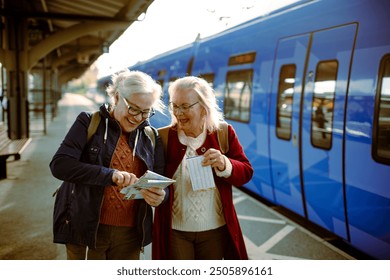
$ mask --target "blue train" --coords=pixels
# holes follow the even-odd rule
[[[233,125],[255,170],[253,180],[245,188],[273,203],[287,208],[311,222],[333,233],[361,251],[376,259],[390,259],[390,12],[390,0],[314,0],[301,1],[244,23],[212,36],[194,42],[136,64],[128,68],[147,72],[160,82],[164,90],[163,101],[168,102],[167,89],[172,80],[189,74],[203,77],[213,86],[227,121]],[[168,124],[169,120],[169,114],[156,116],[151,119],[152,124],[158,127]],[[99,82],[101,89],[105,87],[110,77],[104,77]]]

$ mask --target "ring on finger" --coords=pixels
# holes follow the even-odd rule
[[[216,162],[216,159],[211,159],[211,162],[214,163]]]

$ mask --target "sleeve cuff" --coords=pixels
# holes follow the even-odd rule
[[[223,156],[225,163],[225,170],[221,171],[218,170],[218,168],[215,168],[216,175],[219,177],[222,177],[227,178],[231,176],[232,170],[232,165],[229,159],[224,155]]]

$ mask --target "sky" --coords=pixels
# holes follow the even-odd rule
[[[99,70],[98,78],[108,75],[135,64],[139,61],[147,60],[162,53],[186,44],[193,42],[200,33],[201,39],[222,31],[257,16],[266,14],[273,10],[298,1],[296,0],[242,0],[238,1],[234,0],[155,0],[149,7],[143,20],[135,22],[110,46],[109,52],[99,57],[95,64]]]

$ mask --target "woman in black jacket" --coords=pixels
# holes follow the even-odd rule
[[[161,101],[161,87],[149,76],[142,72],[126,70],[112,77],[112,83],[107,89],[112,104],[100,106],[100,121],[94,135],[88,140],[87,132],[93,114],[85,112],[80,113],[50,163],[50,168],[53,176],[64,181],[57,193],[54,209],[53,223],[54,242],[66,244],[67,259],[139,259],[142,248],[151,242],[152,218],[151,206],[155,207],[162,203],[168,194],[162,189],[152,188],[141,192],[144,199],[124,200],[121,189],[134,183],[148,170],[162,174],[164,167],[164,156],[162,143],[154,128],[150,127],[148,119],[153,116],[155,110],[161,111],[164,106]]]

